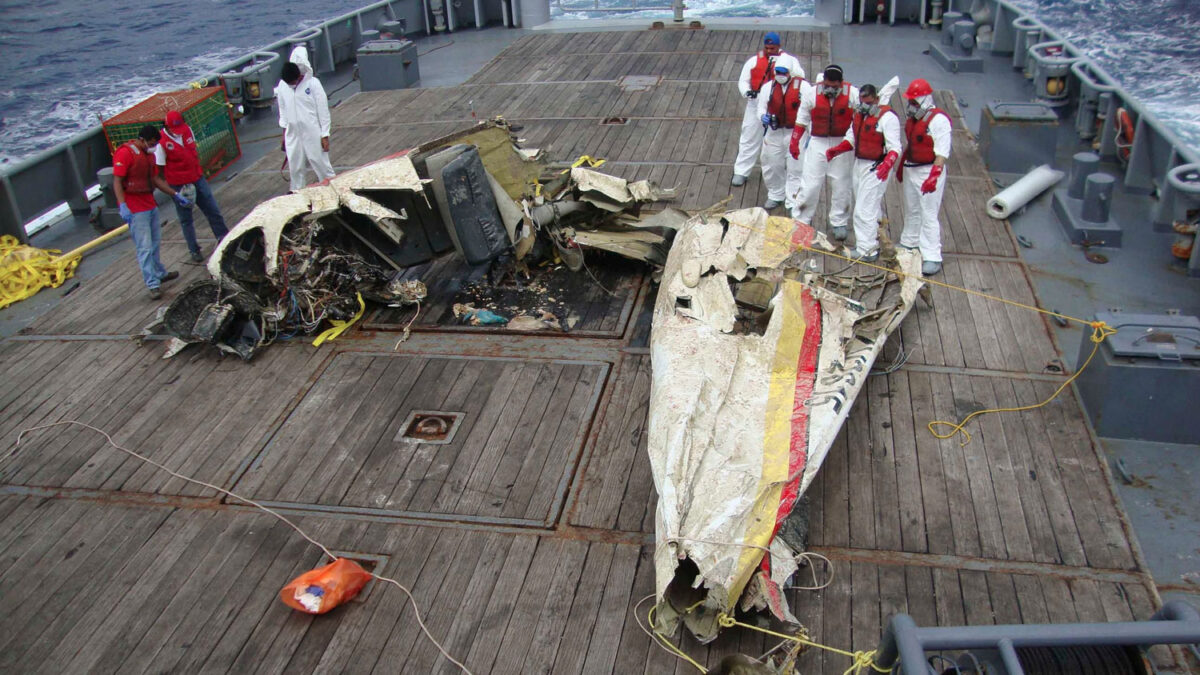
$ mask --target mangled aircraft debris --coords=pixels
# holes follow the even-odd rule
[[[688,216],[673,209],[643,216],[641,205],[674,196],[648,181],[631,182],[587,168],[552,169],[538,152],[519,148],[509,126],[500,120],[487,122],[341,174],[325,182],[259,203],[218,245],[207,266],[214,281],[195,286],[171,304],[157,327],[174,336],[168,355],[191,343],[206,342],[247,359],[258,349],[274,340],[312,334],[333,322],[342,327],[360,318],[368,305],[397,307],[421,302],[428,291],[408,270],[441,255],[458,254],[471,266],[485,268],[488,282],[517,274],[528,282],[539,265],[562,263],[572,271],[584,268],[584,249],[604,250],[654,264],[663,264],[674,231]],[[570,322],[541,306],[503,315],[514,330],[563,330]]]
[[[793,621],[782,592],[785,580],[797,569],[798,544],[775,536],[818,471],[886,339],[907,314],[922,286],[919,255],[907,250],[886,250],[878,264],[892,271],[848,263],[806,249],[833,251],[837,248],[807,225],[754,208],[694,217],[679,230],[665,267],[653,317],[651,344],[653,368],[648,446],[657,493],[655,630],[670,636],[682,622],[702,642],[717,636],[719,615],[767,609],[780,621]]]

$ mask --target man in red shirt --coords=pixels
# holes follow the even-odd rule
[[[116,149],[113,158],[114,189],[122,219],[127,223],[136,247],[138,262],[151,298],[155,300],[162,298],[160,284],[178,278],[178,272],[166,270],[160,261],[161,228],[157,206],[153,192],[155,187],[169,194],[180,206],[190,206],[190,202],[171,188],[155,168],[153,150],[159,141],[159,130],[152,125],[145,125],[139,132],[137,137]]]
[[[181,192],[203,212],[218,243],[229,231],[201,168],[195,137],[180,112],[172,110],[167,113],[160,140],[154,151],[156,164],[172,189]],[[191,258],[195,262],[203,262],[204,258],[195,234],[192,207],[176,204],[176,212],[184,238],[188,246]]]

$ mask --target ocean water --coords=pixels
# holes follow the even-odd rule
[[[1193,149],[1200,153],[1200,0],[1011,0],[1013,4],[1037,16],[1042,22],[1075,45],[1138,99],[1168,128]]]
[[[144,4],[123,0],[42,0],[0,0],[0,51],[6,66],[0,70],[0,167],[51,146],[154,93],[185,86],[187,82],[247,52],[326,19],[367,4],[367,0],[150,0]],[[1200,148],[1200,0],[1013,0],[1082,48],[1190,146]],[[815,0],[688,0],[688,17],[812,16]],[[593,5],[592,0],[564,0],[553,6],[553,16],[580,18],[597,15],[570,10]],[[645,10],[632,15],[644,18],[670,16],[668,11]],[[601,0],[601,6],[629,5],[629,0]],[[638,0],[641,5],[670,5],[669,0]]]
[[[235,0],[151,0],[137,3],[127,0],[0,0],[0,53],[5,65],[0,71],[0,167],[58,143],[158,91],[183,88],[190,81],[250,51],[315,24],[368,4],[368,0],[289,0],[282,2]]]

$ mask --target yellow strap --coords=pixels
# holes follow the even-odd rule
[[[581,155],[575,162],[571,164],[570,168],[562,171],[561,174],[569,173],[570,169],[579,167],[585,164],[590,168],[595,168],[603,165],[606,161],[605,159],[597,158],[593,158],[587,155]]]
[[[319,334],[313,342],[313,346],[319,346],[326,342],[332,341],[338,337],[348,329],[364,315],[365,311],[365,304],[360,293],[355,293],[359,304],[359,310],[349,321],[337,320],[331,320],[332,327]]]

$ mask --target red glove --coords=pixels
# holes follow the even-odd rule
[[[885,182],[891,169],[896,162],[899,154],[894,151],[888,153],[885,157],[879,164],[876,170],[877,179]]]
[[[933,165],[928,177],[923,183],[921,187],[921,192],[924,194],[929,194],[934,192],[937,188],[937,184],[938,178],[943,174],[943,167],[939,165]]]
[[[800,141],[806,131],[806,127],[798,125],[796,125],[793,129],[790,141],[789,151],[793,159],[799,159],[800,151]]]
[[[831,148],[826,151],[826,156],[827,162],[832,160],[839,155],[854,148],[849,141],[844,140],[839,144]]]

